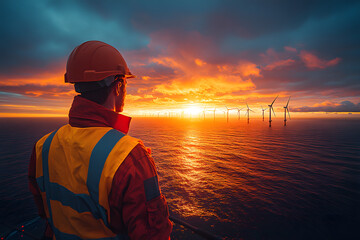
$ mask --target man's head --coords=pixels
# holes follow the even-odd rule
[[[125,95],[126,95],[126,79],[135,77],[129,70],[125,61],[120,53],[113,47],[105,43],[98,41],[88,41],[75,48],[70,55],[67,62],[65,77],[65,82],[74,83],[76,92],[78,92],[84,97],[105,106],[110,109],[121,112],[123,108]]]
[[[123,112],[124,101],[126,94],[126,87],[127,81],[125,76],[119,75],[115,76],[111,76],[101,81],[97,82],[93,82],[75,83],[75,90],[83,97],[87,99],[97,103],[117,112]],[[102,84],[105,81],[108,81],[110,85]]]

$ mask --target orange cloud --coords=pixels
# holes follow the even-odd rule
[[[249,62],[241,63],[234,65],[229,65],[217,66],[206,62],[198,58],[193,58],[192,62],[189,59],[185,60],[176,60],[168,57],[166,58],[158,58],[151,60],[161,65],[173,68],[175,72],[181,73],[176,76],[168,82],[158,84],[154,86],[154,92],[160,93],[166,95],[191,95],[195,94],[200,98],[207,96],[207,97],[240,91],[255,89],[255,84],[247,77],[252,76],[260,76],[260,71],[255,64]]]
[[[295,63],[295,60],[291,59],[285,59],[287,60],[282,60],[274,62],[268,65],[263,69],[266,70],[270,70],[270,71],[276,68],[279,68],[289,66]]]
[[[202,60],[197,58],[196,60],[195,58],[195,61],[196,65],[201,66],[205,65],[207,63],[203,61]]]
[[[259,77],[261,76],[260,71],[260,70],[256,64],[249,62],[245,62],[237,65],[233,71],[234,74],[240,74],[245,77],[254,76]]]
[[[255,85],[249,80],[244,81],[235,76],[223,76],[219,75],[214,77],[206,76],[207,77],[197,76],[191,77],[190,79],[180,78],[174,80],[169,84],[162,84],[155,87],[155,91],[168,95],[182,95],[195,94],[201,97],[204,96],[213,96],[217,94],[221,94],[230,93],[237,91],[243,91],[253,89],[255,88]]]
[[[301,59],[305,64],[308,68],[313,69],[318,68],[323,69],[332,66],[337,65],[340,61],[342,59],[338,58],[338,57],[328,61],[327,60],[323,60],[319,58],[315,55],[307,51],[303,50],[304,51],[301,51],[299,56],[300,56]]]
[[[334,103],[330,101],[323,101],[325,102],[318,103],[313,105],[313,107],[331,107],[329,106],[334,107],[342,105],[338,103]]]

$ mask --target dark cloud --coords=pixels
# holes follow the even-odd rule
[[[73,48],[85,41],[90,40],[97,40],[104,41],[115,46],[119,49],[128,50],[145,46],[148,42],[147,36],[136,31],[132,26],[129,19],[124,18],[118,19],[122,15],[120,11],[117,11],[115,20],[111,16],[105,17],[97,11],[87,6],[86,2],[66,1],[0,1],[0,12],[1,18],[0,29],[1,33],[0,58],[0,71],[3,73],[10,73],[18,75],[27,74],[27,71],[20,72],[16,70],[24,66],[28,69],[39,69],[44,70],[48,67],[49,63],[62,61],[65,64],[67,57]]]
[[[290,109],[294,112],[360,112],[360,102],[356,104],[352,103],[354,102],[346,101],[344,101],[337,105],[330,105],[311,107],[307,107],[307,106],[296,108],[295,108]]]

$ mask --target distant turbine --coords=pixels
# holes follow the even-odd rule
[[[226,107],[228,106],[225,106],[227,110],[226,109],[227,113],[227,123],[229,120],[229,111],[230,109]]]
[[[273,105],[275,101],[278,97],[278,95],[269,106],[268,104],[269,108],[269,127],[271,127],[271,121],[272,123],[271,116],[271,111],[273,111],[274,115],[275,116],[276,116],[273,108]]]
[[[222,112],[224,113],[224,117],[225,119],[226,112],[227,111],[222,110]]]
[[[248,122],[249,124],[249,114],[250,110],[251,112],[255,112],[254,111],[250,109],[247,103],[246,102],[247,108],[245,115],[247,115],[248,117]]]
[[[240,111],[244,108],[238,109],[240,108],[234,108],[237,109],[238,113],[238,120],[240,120]]]
[[[264,122],[264,111],[268,110],[267,109],[267,108],[264,109],[261,105],[262,110],[262,114],[263,120]]]
[[[284,126],[286,126],[286,121],[287,121],[286,117],[286,113],[288,113],[289,119],[291,120],[290,116],[290,112],[289,111],[288,106],[290,99],[291,96],[290,96],[286,105],[284,108],[285,109],[284,116]]]
[[[215,120],[215,116],[216,108],[214,110],[210,110],[210,111],[214,111],[213,112],[214,122]]]

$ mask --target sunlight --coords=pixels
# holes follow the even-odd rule
[[[199,113],[203,111],[203,109],[198,106],[192,106],[183,110],[185,111],[184,112],[191,115],[191,116],[195,116],[199,114]]]

